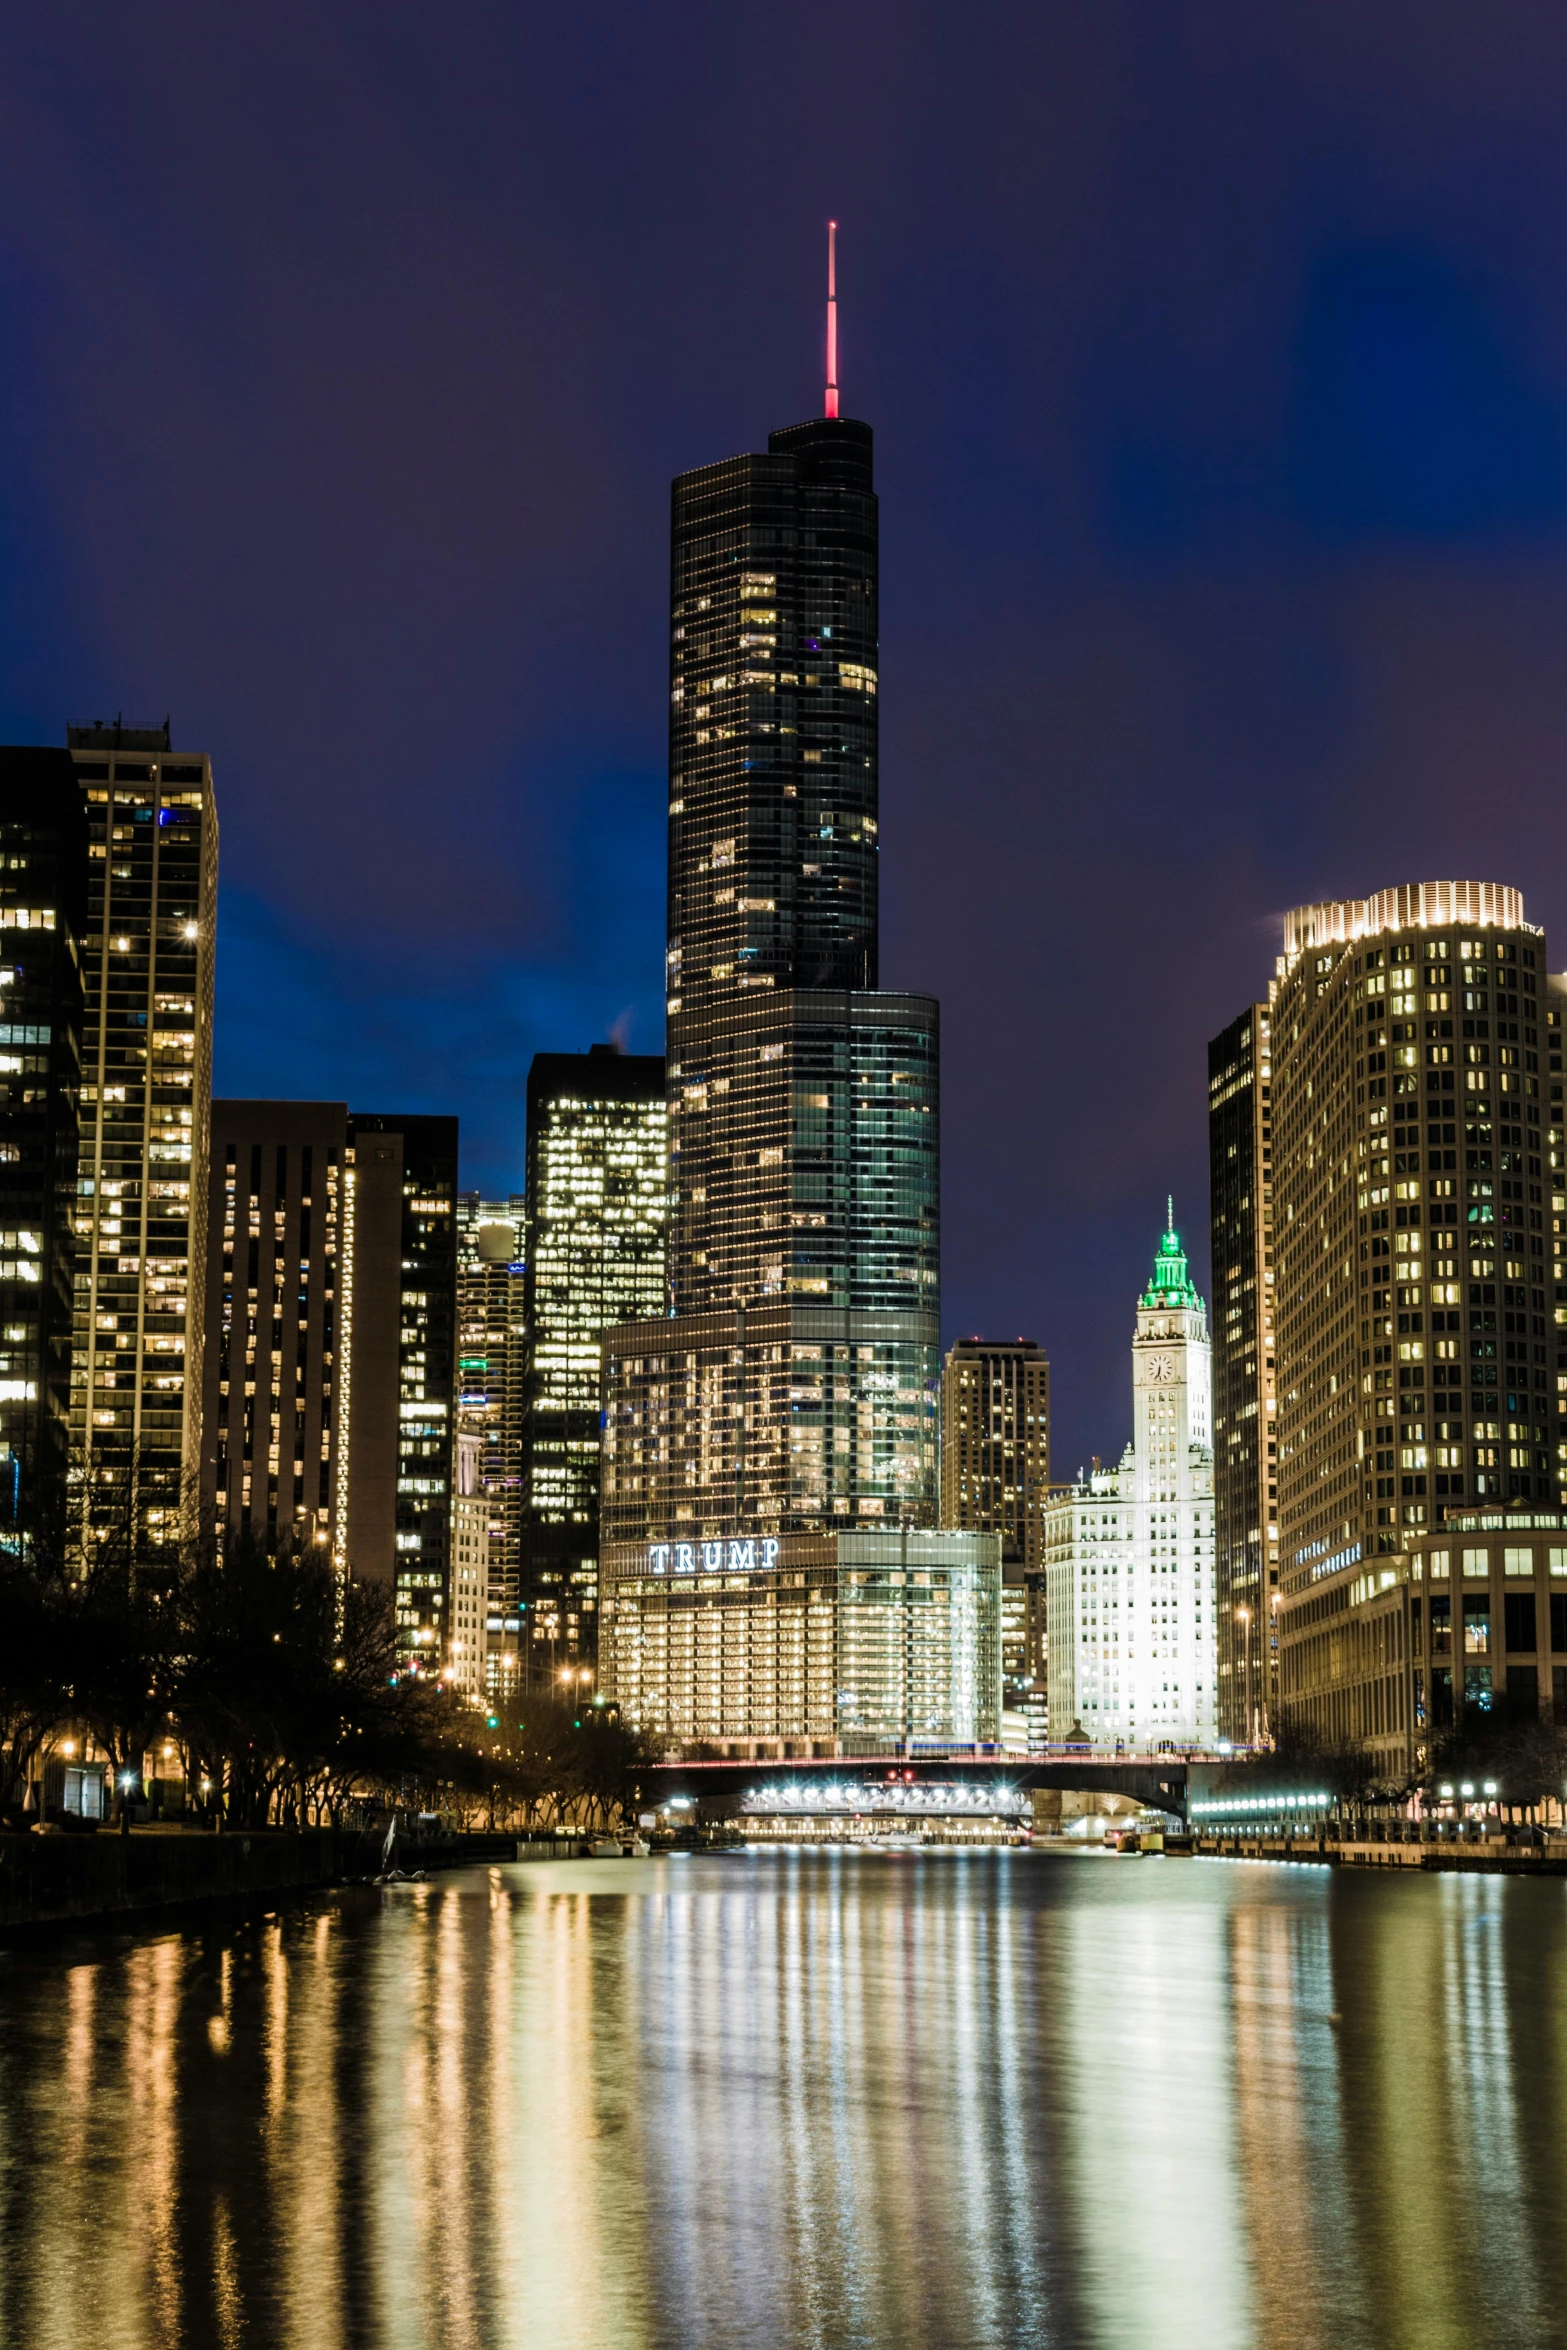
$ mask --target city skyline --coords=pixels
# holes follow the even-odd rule
[[[663,502],[667,478],[819,396],[824,222],[837,217],[844,405],[878,419],[882,484],[901,520],[882,617],[886,783],[902,807],[888,862],[883,980],[937,993],[947,1022],[945,1332],[1029,1330],[1054,1354],[1060,1457],[1087,1457],[1122,1389],[1114,1301],[1139,1277],[1149,1214],[1202,1195],[1201,1053],[1243,1001],[1284,906],[1397,884],[1400,870],[1365,870],[1359,810],[1422,824],[1428,874],[1471,870],[1467,792],[1480,772],[1540,843],[1539,919],[1563,936],[1555,759],[1567,703],[1554,652],[1567,602],[1559,341],[1567,284],[1550,236],[1565,173],[1554,136],[1567,56],[1540,34],[1526,75],[1472,71],[1454,22],[1425,25],[1418,78],[1389,29],[1330,6],[1300,24],[1238,27],[1221,74],[1200,25],[1164,27],[1156,66],[1114,15],[1011,23],[980,63],[919,18],[841,34],[864,135],[851,138],[800,57],[760,66],[760,27],[701,61],[701,132],[683,133],[696,35],[637,26],[611,108],[581,27],[551,23],[534,51],[494,22],[445,63],[410,29],[386,35],[352,117],[321,137],[308,39],[286,68],[250,26],[214,22],[179,40],[127,26],[87,53],[45,19],[15,31],[10,78],[34,144],[13,149],[12,435],[0,478],[12,521],[0,582],[14,617],[0,674],[5,740],[56,742],[66,715],[169,709],[214,758],[223,810],[217,1085],[226,1096],[386,1099],[463,1118],[466,1183],[496,1197],[520,1187],[521,1089],[534,1050],[584,1048],[619,1023],[632,1051],[658,1050],[662,916]],[[129,106],[160,160],[128,188],[111,160]],[[1140,1083],[1121,1086],[1096,1040],[1103,1022],[1139,1037]],[[753,185],[744,219],[711,199],[740,170]],[[142,354],[136,369],[102,367],[105,341]],[[387,365],[386,319],[411,347]]]

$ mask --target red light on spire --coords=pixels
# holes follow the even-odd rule
[[[829,221],[827,324],[825,416],[836,419],[839,414],[837,316],[835,260],[836,221]]]

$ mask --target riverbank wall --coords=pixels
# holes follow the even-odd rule
[[[0,1934],[36,1928],[130,1919],[188,1905],[286,1895],[372,1877],[380,1865],[383,1835],[321,1829],[214,1832],[140,1828],[127,1834],[0,1835]],[[515,1839],[475,1835],[398,1842],[393,1861],[404,1868],[432,1869],[514,1857]]]
[[[1349,1840],[1311,1837],[1271,1838],[1197,1836],[1191,1847],[1197,1855],[1285,1863],[1458,1873],[1545,1876],[1567,1876],[1567,1840],[1552,1838],[1547,1844],[1512,1844],[1500,1839]]]

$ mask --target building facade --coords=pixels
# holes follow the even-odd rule
[[[635,1566],[617,1560],[613,1596],[604,1624],[603,1685],[629,1718],[654,1737],[751,1757],[880,1754],[929,1746],[993,1746],[999,1717],[1000,1540],[993,1535],[888,1530],[661,1542],[647,1546]]]
[[[1276,1354],[1275,1350],[1271,1045],[1269,1006],[1253,1004],[1208,1045],[1211,1245],[1214,1288],[1214,1427],[1219,1731],[1236,1744],[1258,1745],[1269,1739],[1277,1705],[1279,1601]]]
[[[1044,1745],[1048,1731],[1048,1650],[1044,1580],[1044,1526],[1049,1493],[1049,1375],[1047,1358],[1033,1340],[987,1342],[977,1338],[956,1342],[944,1361],[941,1390],[941,1466],[939,1518],[943,1528],[995,1532],[1002,1540],[1002,1658],[1004,1726],[1008,1742],[1032,1751]]]
[[[1460,1508],[1555,1505],[1559,1492],[1552,1444],[1558,1347],[1552,1320],[1556,1237],[1547,1221],[1546,1163],[1554,1154],[1546,1073],[1547,951],[1516,890],[1487,882],[1435,882],[1390,889],[1367,899],[1306,906],[1289,914],[1272,997],[1274,1197],[1280,1532],[1280,1710],[1283,1723],[1314,1718],[1305,1662],[1325,1607],[1372,1562],[1391,1558]]]
[[[1397,1555],[1368,1562],[1349,1578],[1337,1578],[1316,1594],[1291,1644],[1291,1721],[1319,1746],[1360,1748],[1376,1781],[1393,1791],[1421,1778],[1442,1738],[1469,1716],[1506,1713],[1516,1722],[1538,1717],[1567,1728],[1567,1515],[1555,1510],[1457,1508],[1440,1528],[1414,1529]]]
[[[1554,1470],[1559,1505],[1567,1509],[1567,1136],[1564,1132],[1563,1029],[1567,1006],[1567,975],[1549,975],[1546,983],[1545,1019],[1547,1055],[1546,1156],[1554,1304],[1551,1341],[1555,1372],[1555,1421]]]
[[[1171,1215],[1157,1252],[1150,1284],[1139,1299],[1133,1343],[1134,1435],[1119,1464],[1053,1494],[1046,1517],[1046,1574],[1050,1661],[1050,1733],[1053,1741],[1084,1739],[1098,1745],[1211,1747],[1217,1742],[1217,1658],[1210,1346],[1205,1307],[1190,1278]]]
[[[351,1164],[347,1200],[351,1273],[347,1318],[352,1408],[339,1536],[355,1574],[388,1577],[393,1586],[400,1652],[420,1671],[439,1672],[446,1652],[456,1403],[458,1120],[447,1116],[353,1111],[350,1115]],[[391,1422],[359,1412],[360,1349],[375,1362],[394,1355],[397,1380],[396,1416]],[[387,1468],[392,1471],[391,1557],[383,1550]]]
[[[819,1572],[846,1579],[849,1535],[933,1528],[938,1510],[939,1031],[933,1000],[878,989],[878,518],[870,427],[838,416],[835,395],[824,417],[771,434],[767,448],[678,477],[672,511],[668,944],[666,986],[671,1221],[667,1315],[610,1332],[606,1345],[603,1517],[606,1690],[647,1721],[675,1715],[645,1677],[621,1690],[649,1603],[647,1557],[810,1538],[828,1545]],[[740,1577],[730,1607],[764,1628],[775,1598],[762,1576]],[[855,1683],[842,1682],[833,1726],[777,1736],[859,1737]],[[945,1536],[976,1576],[996,1537]],[[999,1617],[978,1635],[999,1649]]]
[[[519,1682],[521,1629],[522,1455],[526,1361],[524,1198],[520,1194],[496,1201],[465,1193],[458,1202],[458,1357],[457,1440],[460,1456],[465,1437],[476,1441],[474,1472],[485,1515],[484,1687],[491,1696]],[[453,1524],[464,1497],[460,1458]]]
[[[561,1671],[590,1669],[597,1653],[604,1334],[612,1325],[663,1312],[667,1296],[667,1126],[663,1057],[626,1054],[603,1043],[582,1054],[539,1054],[530,1067],[527,1098],[526,1259],[524,1317],[527,1333],[526,1403],[522,1431],[523,1526],[521,1599],[529,1680],[548,1680]]]
[[[330,1545],[338,1569],[393,1594],[401,1654],[425,1672],[440,1669],[446,1632],[456,1363],[456,1120],[353,1112],[344,1103],[220,1100],[213,1104],[205,1307],[202,1522],[221,1549],[242,1531],[264,1541]]]
[[[485,1487],[483,1438],[477,1430],[459,1425],[455,1440],[451,1535],[450,1598],[445,1678],[456,1691],[475,1703],[487,1693],[487,1622],[492,1573],[490,1500]]]
[[[877,993],[877,513],[869,427],[832,416],[770,435],[768,449],[685,474],[674,483],[672,532],[668,989],[672,1324],[616,1332],[610,1340],[605,1530],[634,1546],[668,1530],[697,1535],[809,1530],[827,1522],[931,1525],[935,1518],[939,1210],[936,1006],[926,997]]]
[[[81,1536],[98,1547],[121,1543],[138,1565],[156,1566],[196,1532],[199,1510],[212,1022],[218,835],[210,763],[203,754],[174,751],[167,722],[161,727],[88,726],[68,728],[68,745],[85,798],[89,838],[84,977],[85,1000],[73,1322],[70,1480],[72,1512]]]
[[[339,1387],[344,1276],[344,1188],[350,1157],[346,1104],[218,1099],[212,1103],[202,1462],[203,1523],[211,1527],[220,1552],[242,1531],[272,1545],[282,1536],[304,1545],[334,1545],[339,1483],[345,1474]],[[383,1372],[382,1413],[395,1412],[395,1384]]]
[[[0,1547],[18,1551],[36,1544],[58,1556],[65,1542],[76,1199],[84,997],[82,959],[87,909],[88,840],[81,790],[68,751],[18,748],[0,750],[0,963],[4,986],[0,1039],[4,1112],[0,1130]]]

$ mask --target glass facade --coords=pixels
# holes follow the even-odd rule
[[[929,997],[877,992],[877,514],[869,427],[826,417],[770,436],[767,450],[680,476],[673,488],[668,985],[671,1324],[615,1331],[608,1342],[605,1538],[637,1542],[675,1525],[722,1533],[749,1513],[784,1531],[843,1518],[929,1526],[936,1516],[939,1271],[939,1020]]]
[[[171,749],[168,728],[81,727],[67,735],[85,797],[89,834],[82,1103],[76,1238],[70,1469],[73,1514],[89,1541],[129,1538],[139,1562],[153,1565],[196,1529],[201,1442],[212,1013],[218,836],[209,761]]]
[[[17,1549],[34,1540],[56,1549],[64,1535],[83,1009],[81,957],[86,918],[87,835],[80,787],[68,751],[19,747],[0,750],[0,1083],[5,1112],[0,1157],[0,1546]]]
[[[596,1651],[599,1568],[603,1333],[612,1324],[662,1312],[667,1298],[667,1123],[664,1060],[598,1046],[583,1054],[537,1055],[528,1083],[526,1269],[527,1397],[522,1444],[524,1512],[521,1598],[528,1677],[539,1680],[592,1661]]]
[[[916,1583],[849,1560],[861,1538],[893,1543],[935,1524],[938,1493],[939,1265],[939,1021],[931,998],[878,990],[878,522],[869,427],[834,415],[770,435],[767,450],[682,475],[673,486],[667,997],[670,1231],[668,1312],[606,1335],[601,1686],[636,1719],[676,1737],[874,1748],[938,1720],[946,1737],[995,1737],[1000,1671],[999,1578]],[[664,1589],[644,1565],[662,1541],[695,1553],[753,1537],[782,1546],[789,1573]],[[950,1534],[944,1555],[977,1574],[996,1537]]]
[[[1250,1744],[1268,1736],[1277,1701],[1279,1607],[1271,1048],[1269,1008],[1263,1003],[1249,1008],[1208,1046],[1211,1250],[1216,1301],[1214,1340],[1214,1420],[1220,1734]]]
[[[606,1618],[604,1664],[617,1701],[644,1729],[684,1744],[729,1742],[799,1753],[882,1753],[913,1743],[994,1744],[999,1715],[1000,1542],[993,1535],[891,1532],[781,1537],[773,1557],[756,1538],[651,1547],[617,1574],[614,1611]]]

